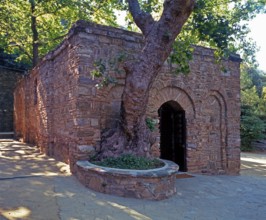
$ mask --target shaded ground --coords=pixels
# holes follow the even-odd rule
[[[68,166],[38,153],[36,148],[16,142],[0,142],[0,220],[13,220],[22,219],[45,220],[55,220],[59,219],[66,220],[99,220],[103,219],[114,220],[146,220],[150,219],[159,220],[181,220],[185,219],[206,220],[250,220],[265,219],[266,213],[266,154],[252,154],[246,153],[242,155],[242,170],[240,176],[207,176],[197,175],[193,178],[177,179],[176,183],[177,189],[177,195],[167,200],[157,202],[123,198],[97,193],[90,190],[84,187],[73,177],[68,173]]]

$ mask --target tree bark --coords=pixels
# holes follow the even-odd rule
[[[126,76],[125,85],[122,97],[121,110],[121,123],[118,127],[103,134],[102,150],[101,157],[115,156],[124,153],[131,153],[143,156],[149,156],[150,142],[150,133],[146,127],[145,116],[149,95],[150,89],[154,81],[165,61],[170,54],[175,40],[192,11],[195,3],[195,0],[165,0],[163,13],[159,21],[154,21],[150,14],[143,12],[140,8],[138,0],[128,0],[129,8],[134,20],[142,32],[145,38],[145,43],[141,52],[137,55],[138,60],[125,62],[124,68],[126,72]]]

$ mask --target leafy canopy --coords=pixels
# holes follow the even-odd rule
[[[0,0],[0,48],[4,48],[7,53],[19,54],[18,60],[31,63],[33,59],[33,43],[37,43],[40,57],[44,55],[60,43],[73,23],[78,20],[81,19],[97,22],[109,25],[116,25],[114,12],[112,6],[112,2],[108,0],[102,1],[76,0]],[[36,18],[36,28],[38,35],[38,42],[33,41],[32,17]],[[32,5],[34,5],[34,10],[32,10]]]
[[[266,13],[266,0],[197,0],[193,13],[183,28],[182,32],[177,38],[177,40],[174,46],[174,55],[170,57],[171,61],[179,64],[178,72],[189,73],[188,61],[192,56],[193,49],[192,44],[206,46],[216,49],[217,58],[221,58],[223,56],[227,56],[232,53],[240,53],[244,60],[249,63],[255,63],[255,53],[257,49],[255,43],[250,39],[248,37],[249,30],[247,22],[256,16],[257,13]],[[154,17],[159,17],[162,10],[162,0],[142,0],[142,7],[145,11],[153,13]],[[129,13],[128,13],[126,18],[127,22],[127,29],[136,30],[136,27]]]
[[[242,65],[241,76],[241,130],[240,128],[241,134],[241,150],[251,150],[251,142],[257,140],[261,139],[266,137],[265,135],[266,127],[266,73],[263,72],[253,67],[249,67],[246,65]]]
[[[58,45],[73,23],[78,19],[82,19],[109,25],[117,26],[116,17],[120,15],[116,12],[121,11],[126,11],[126,28],[130,30],[138,30],[128,10],[127,0],[22,0],[0,0],[0,48],[4,48],[6,52],[19,54],[19,60],[31,63],[33,59],[33,43],[37,43],[40,57]],[[255,44],[246,36],[249,32],[246,21],[251,19],[258,13],[265,12],[265,6],[266,0],[197,0],[194,12],[187,22],[178,38],[174,47],[174,56],[170,57],[170,61],[179,63],[181,68],[177,70],[185,73],[189,71],[187,62],[191,57],[193,50],[192,44],[196,44],[213,47],[217,49],[217,56],[226,55],[232,52],[240,53],[245,60],[249,62],[254,62],[254,53],[256,50]],[[152,14],[154,18],[159,18],[163,7],[163,0],[139,0],[143,10]],[[32,23],[32,17],[37,18],[36,27],[38,34],[38,42],[33,42]],[[31,9],[31,3],[35,3],[35,8],[34,13]]]

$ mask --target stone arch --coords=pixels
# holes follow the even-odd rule
[[[162,104],[158,111],[160,122],[159,128],[160,132],[160,158],[173,161],[179,165],[179,170],[185,172],[183,171],[187,171],[186,154],[186,117],[184,109],[175,101],[169,101]]]
[[[189,94],[184,90],[180,88],[176,87],[164,87],[164,88],[160,90],[155,92],[151,90],[151,94],[149,98],[148,109],[148,114],[157,114],[157,111],[163,103],[170,101],[174,101],[178,103],[186,112],[187,118],[190,119],[194,119],[195,117],[195,106],[193,101]]]
[[[227,163],[226,151],[227,139],[226,112],[227,106],[223,95],[218,91],[212,90],[209,95],[203,104],[203,115],[206,120],[207,142],[206,150],[208,159],[206,164],[207,168],[211,172],[216,174],[219,173],[223,173],[226,171]]]
[[[195,129],[193,129],[195,121],[196,115],[195,107],[194,102],[188,92],[178,87],[168,86],[158,90],[158,87],[154,87],[150,92],[149,101],[146,114],[150,117],[154,119],[158,119],[159,124],[158,124],[157,128],[154,132],[154,136],[156,137],[156,141],[152,149],[153,153],[151,154],[155,156],[160,156],[161,146],[160,147],[161,142],[160,121],[161,120],[160,115],[158,111],[164,103],[175,103],[183,109],[184,113],[184,120],[186,131],[185,137],[185,141],[183,145],[186,148],[193,146],[196,147],[198,144],[194,143]],[[189,166],[189,160],[184,169],[185,171]],[[189,156],[189,152],[185,157],[186,162]]]
[[[214,90],[212,90],[210,94],[211,96],[215,96],[219,102],[222,112],[221,112],[223,115],[223,117],[226,117],[227,113],[227,106],[226,101],[223,94],[221,92]]]

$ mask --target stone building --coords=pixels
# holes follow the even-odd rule
[[[101,131],[113,125],[118,120],[121,96],[123,90],[125,75],[110,67],[111,60],[123,53],[134,55],[142,47],[143,39],[141,35],[120,29],[80,21],[75,24],[64,41],[53,51],[46,55],[42,61],[17,85],[15,93],[15,133],[17,137],[24,141],[36,144],[49,155],[70,164],[73,172],[75,162],[80,159],[84,159],[99,149],[99,143],[101,139]],[[195,47],[193,59],[190,63],[191,73],[187,75],[172,75],[172,67],[165,64],[151,89],[148,107],[146,114],[148,118],[157,123],[154,131],[157,136],[157,144],[153,145],[151,154],[174,161],[179,164],[181,171],[215,174],[239,174],[240,160],[240,57],[231,57],[222,63],[227,71],[222,71],[220,66],[215,63],[213,50],[202,47]],[[95,67],[95,63],[101,61],[105,63],[111,75],[117,79],[117,83],[98,89],[97,87],[98,79],[94,79],[91,74]]]
[[[19,69],[14,68],[1,65],[1,55],[0,58],[0,132],[13,132],[13,92],[15,88],[16,83],[18,80],[22,75],[24,71]]]

